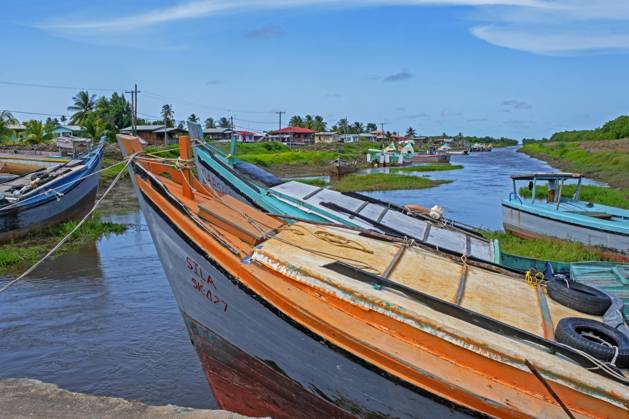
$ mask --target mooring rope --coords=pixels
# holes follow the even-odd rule
[[[135,155],[135,154],[128,158],[124,167],[116,176],[112,182],[99,199],[95,203],[93,207],[89,211],[69,233],[64,237],[45,255],[41,258],[22,274],[8,283],[0,289],[0,293],[4,292],[10,287],[33,272],[38,267],[61,247],[91,216],[105,198],[117,183],[122,176]]]

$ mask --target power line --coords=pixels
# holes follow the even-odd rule
[[[217,110],[229,113],[235,112],[236,113],[263,114],[271,114],[276,113],[271,111],[262,111],[242,110],[226,108],[204,104],[190,101],[168,96],[163,95],[152,92],[144,91],[145,96],[150,98],[171,101],[192,106],[205,108],[210,109]]]
[[[24,114],[28,115],[45,116],[58,117],[63,116],[67,116],[63,114],[55,114],[45,113],[33,112],[14,110],[7,110],[5,111],[14,114]]]
[[[0,84],[4,85],[19,86],[23,87],[46,88],[51,89],[78,90],[85,90],[115,92],[123,90],[121,89],[97,88],[91,87],[80,87],[68,86],[54,85],[42,84],[28,83],[8,81],[0,81]]]

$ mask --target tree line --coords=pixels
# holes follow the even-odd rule
[[[328,124],[321,115],[304,115],[306,116],[295,115],[290,118],[289,123],[290,126],[306,128],[319,132],[323,132],[328,130]],[[345,117],[329,127],[330,131],[351,134],[359,134],[359,133],[376,131],[378,126],[374,123],[369,123],[365,124],[358,121],[351,123]]]

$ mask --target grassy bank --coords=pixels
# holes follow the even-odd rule
[[[524,145],[519,151],[548,162],[552,165],[566,171],[581,173],[594,179],[605,182],[615,188],[629,190],[629,138],[619,140],[576,142],[530,142]]]
[[[50,249],[66,235],[77,225],[78,221],[70,221],[57,226],[50,227],[44,230],[37,232],[31,234],[17,243],[11,243],[0,246],[0,273],[4,273],[13,269],[32,264],[47,253]],[[98,239],[109,234],[120,234],[126,231],[127,227],[125,225],[108,222],[104,222],[98,219],[93,219],[87,221],[58,252],[57,254],[62,253]]]
[[[394,171],[407,172],[422,172],[439,171],[443,171],[456,170],[463,169],[464,165],[454,165],[447,163],[445,164],[438,164],[418,165],[414,166],[398,167],[393,169]]]
[[[612,189],[606,187],[590,185],[581,185],[580,201],[584,201],[597,203],[610,206],[629,209],[629,190]],[[538,185],[536,188],[536,199],[546,199],[548,190],[547,185]],[[564,185],[561,196],[569,198],[573,196],[576,190],[576,185]],[[519,189],[519,193],[522,197],[531,198],[532,192],[528,188],[524,187]]]
[[[446,180],[435,180],[423,177],[419,177],[394,174],[375,173],[367,175],[354,175],[346,176],[331,185],[332,189],[342,192],[371,191],[399,190],[408,189],[422,189],[434,187],[446,183],[451,182]]]
[[[500,247],[501,251],[509,254],[549,261],[571,262],[607,260],[594,250],[576,242],[571,242],[554,239],[523,239],[507,232],[483,232],[484,236],[489,239],[498,239],[500,243]]]

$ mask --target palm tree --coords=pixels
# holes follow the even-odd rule
[[[85,132],[87,136],[93,140],[97,141],[103,136],[107,135],[107,124],[104,120],[93,114],[90,114],[85,120],[83,126]]]
[[[317,131],[320,132],[326,131],[327,127],[327,125],[322,116],[318,115],[314,118],[312,129]]]
[[[52,139],[52,126],[48,124],[45,124],[38,120],[24,121],[25,131],[25,136],[23,141],[29,144],[33,144],[34,145],[46,143]]]
[[[164,124],[168,127],[174,127],[174,112],[172,108],[172,105],[168,104],[166,104],[162,106],[161,114],[163,121]]]
[[[204,123],[206,129],[208,129],[215,128],[216,126],[215,122],[213,118],[210,117],[206,119]]]
[[[220,128],[231,128],[231,124],[229,119],[225,117],[220,118],[220,119],[218,124]]]
[[[90,95],[88,91],[80,91],[72,98],[75,104],[68,106],[67,110],[75,112],[72,114],[70,122],[73,124],[81,125],[89,113],[93,110],[95,105],[96,95]]]
[[[366,131],[369,132],[377,131],[377,129],[378,129],[376,124],[372,122],[369,122],[366,127]]]
[[[194,123],[198,123],[199,121],[198,115],[197,117],[196,114],[192,113],[188,118],[188,122]]]
[[[352,129],[353,133],[358,134],[362,133],[364,131],[364,127],[362,123],[357,121],[353,124]]]
[[[409,139],[413,139],[416,135],[416,134],[415,130],[411,127],[409,127],[406,132],[406,137]]]
[[[349,123],[347,119],[345,118],[343,118],[339,120],[337,124],[339,130],[343,133],[348,133],[349,129]]]
[[[304,126],[304,122],[301,116],[295,115],[289,120],[289,126],[298,127],[302,127]]]
[[[310,115],[306,115],[304,119],[304,122],[303,127],[310,129],[312,129],[314,121],[313,117]]]
[[[13,138],[15,133],[13,129],[10,128],[10,125],[17,124],[18,122],[10,112],[6,111],[0,111],[0,142],[5,143],[11,141]]]

